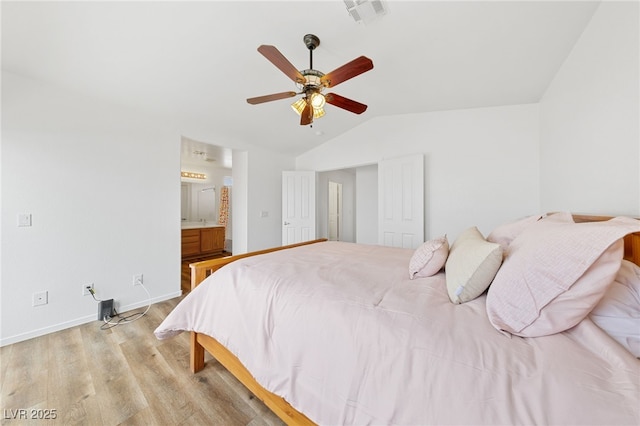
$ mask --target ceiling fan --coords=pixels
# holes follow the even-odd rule
[[[289,91],[246,99],[248,103],[253,105],[293,97],[300,94],[305,96],[292,104],[292,108],[300,115],[300,125],[312,124],[314,118],[322,117],[325,113],[324,108],[325,103],[330,104],[357,114],[361,114],[367,109],[367,105],[358,102],[333,93],[322,94],[324,88],[330,88],[372,69],[374,64],[368,57],[361,56],[326,74],[313,69],[313,50],[321,44],[319,38],[312,34],[307,34],[302,39],[309,50],[310,60],[309,69],[298,71],[275,46],[267,45],[261,45],[257,50],[285,74],[296,83],[299,88],[299,92]]]

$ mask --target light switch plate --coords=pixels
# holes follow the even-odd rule
[[[32,226],[32,218],[31,214],[18,214],[18,220],[17,218],[18,226],[19,227],[28,227]]]

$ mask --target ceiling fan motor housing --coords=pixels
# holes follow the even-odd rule
[[[316,36],[312,34],[306,34],[303,38],[303,40],[305,44],[309,50],[313,50],[319,46],[320,42],[319,38]]]
[[[305,84],[300,87],[300,91],[308,95],[319,92],[326,86],[321,82],[321,78],[325,74],[317,70],[312,69],[300,70],[300,72],[305,78]]]

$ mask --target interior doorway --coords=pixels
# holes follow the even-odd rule
[[[328,181],[328,239],[331,241],[340,241],[342,233],[342,206],[343,202],[342,195],[342,184],[334,181]]]
[[[233,171],[232,170],[232,149],[194,140],[183,136],[180,141],[181,146],[180,165],[180,181],[181,187],[180,214],[182,233],[201,227],[213,226],[223,224],[220,219],[222,214],[228,220],[224,221],[225,230],[224,255],[232,254],[232,230],[230,201]],[[190,290],[190,274],[189,263],[194,262],[193,258],[184,260],[181,255],[181,287],[184,294]],[[220,208],[223,204],[222,194],[226,195],[224,200],[225,210]],[[181,173],[186,171],[186,176]]]
[[[317,190],[317,232],[318,238],[326,238],[334,241],[355,242],[356,226],[355,216],[356,212],[356,168],[327,171],[318,173]]]

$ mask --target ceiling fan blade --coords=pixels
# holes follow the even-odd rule
[[[288,98],[295,96],[297,92],[289,91],[288,92],[284,92],[273,94],[262,96],[252,98],[248,98],[247,101],[248,103],[253,105],[276,100]]]
[[[307,125],[312,123],[313,119],[313,108],[309,102],[307,102],[301,114],[300,125]]]
[[[363,113],[367,109],[367,105],[358,102],[344,97],[333,93],[329,93],[325,95],[325,101],[330,104],[354,113],[359,114]]]
[[[257,50],[292,80],[297,83],[304,84],[306,80],[304,76],[295,68],[275,46],[267,45],[260,45]]]
[[[328,87],[333,87],[345,81],[370,70],[373,69],[373,64],[372,60],[364,56],[361,56],[348,63],[324,75],[321,79],[321,83]]]

